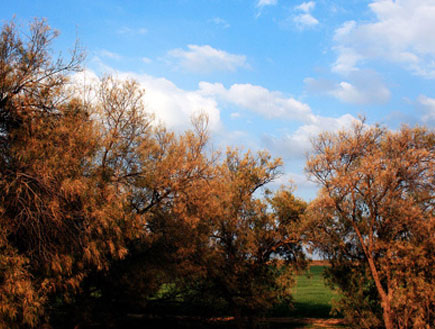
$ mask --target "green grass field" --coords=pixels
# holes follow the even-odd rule
[[[305,273],[298,275],[296,281],[296,285],[293,291],[294,304],[294,308],[289,310],[287,305],[277,305],[271,315],[278,318],[270,319],[270,329],[309,329],[332,328],[340,329],[345,328],[340,318],[334,319],[330,313],[331,309],[331,300],[335,295],[333,291],[324,283],[323,272],[326,266],[318,265],[312,265],[309,270]]]
[[[297,276],[297,283],[293,294],[295,305],[295,309],[294,311],[295,315],[303,317],[315,317],[326,318],[330,317],[331,301],[334,295],[332,290],[324,284],[323,274],[324,266],[310,266],[309,274],[301,275]]]
[[[324,283],[323,274],[324,266],[316,265],[312,265],[307,273],[304,273],[297,276],[296,285],[293,291],[294,305],[294,309],[290,310],[286,305],[278,305],[272,313],[277,316],[284,316],[306,318],[304,317],[317,318],[330,318],[331,304],[331,300],[334,295],[333,291]]]
[[[323,273],[325,266],[317,265],[312,265],[308,271],[297,276],[296,281],[296,285],[293,290],[293,296],[294,308],[290,309],[288,304],[276,305],[275,309],[267,316],[265,327],[272,329],[315,329],[328,328],[343,329],[346,327],[341,323],[342,319],[335,319],[330,315],[331,307],[331,300],[334,295],[333,291],[324,284]],[[205,326],[184,319],[182,323],[178,323],[173,327],[194,328],[200,327],[203,328],[217,328],[221,329],[228,328],[233,328],[233,323],[230,321],[217,322],[209,323]],[[158,328],[161,320],[156,320]],[[170,287],[165,285],[164,290]]]
[[[324,283],[323,272],[326,266],[320,265],[311,265],[308,271],[297,276],[296,281],[296,285],[293,290],[292,294],[293,298],[294,308],[290,310],[287,304],[276,305],[270,315],[274,317],[315,318],[331,318],[331,300],[335,293]],[[164,286],[161,290],[162,294],[170,286]]]

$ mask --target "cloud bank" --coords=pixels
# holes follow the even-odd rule
[[[301,102],[291,97],[286,97],[281,93],[277,91],[271,91],[264,87],[250,84],[233,84],[230,88],[225,88],[223,84],[219,83],[199,82],[199,90],[202,95],[215,98],[220,101],[236,105],[244,109],[258,114],[267,119],[279,119],[305,121],[310,121],[312,114],[309,105]]]
[[[386,0],[376,0],[368,5],[374,17],[372,22],[364,22],[348,21],[335,31],[334,41],[337,58],[332,68],[335,73],[346,74],[359,69],[359,65],[367,61],[380,59],[396,63],[417,75],[429,78],[435,78],[435,2],[431,0],[402,0],[398,1]]]

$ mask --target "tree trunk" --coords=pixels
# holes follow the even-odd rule
[[[391,307],[389,300],[387,299],[386,303],[382,302],[383,312],[383,316],[386,329],[393,329],[393,324],[392,320]]]
[[[393,325],[391,311],[391,306],[390,301],[387,295],[387,294],[383,288],[377,271],[373,261],[374,260],[369,257],[367,257],[367,258],[372,275],[373,279],[374,279],[377,290],[381,298],[381,306],[383,310],[383,316],[385,327],[387,329],[393,329]]]
[[[393,325],[391,311],[391,306],[390,301],[387,294],[382,286],[376,267],[374,263],[372,255],[370,245],[368,249],[364,242],[364,240],[359,230],[354,221],[353,220],[352,224],[359,239],[363,250],[369,265],[370,270],[378,292],[381,298],[381,306],[383,310],[383,318],[386,329],[393,329]],[[342,210],[338,208],[339,212]]]
[[[245,327],[245,322],[243,318],[239,307],[233,304],[232,307],[233,310],[235,327],[238,329],[244,329]]]

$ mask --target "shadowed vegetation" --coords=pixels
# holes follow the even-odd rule
[[[304,319],[330,317],[332,291],[323,283],[322,270],[330,285],[339,288],[340,296],[335,306],[353,326],[364,328],[428,328],[435,320],[434,246],[435,134],[425,129],[404,127],[395,132],[358,123],[349,131],[321,135],[313,142],[314,150],[307,163],[307,171],[323,186],[317,199],[309,204],[294,196],[292,186],[284,186],[271,192],[266,186],[281,175],[282,162],[264,151],[254,152],[229,148],[225,151],[213,151],[209,141],[208,118],[200,114],[192,118],[191,130],[175,133],[156,123],[144,106],[145,91],[133,80],[104,76],[87,87],[74,82],[74,73],[81,70],[82,53],[76,47],[68,61],[56,57],[49,48],[57,34],[42,20],[35,20],[26,32],[19,30],[13,22],[5,24],[0,33],[0,328],[163,328],[233,328],[322,326],[323,320]],[[304,248],[308,244],[330,260],[331,267],[311,266],[307,275]],[[298,318],[275,320],[265,318],[271,315]]]
[[[163,319],[180,314],[194,315],[205,319],[223,312],[234,316],[237,327],[251,326],[279,300],[289,300],[295,271],[305,267],[300,224],[307,203],[294,197],[289,187],[271,193],[265,186],[280,175],[282,162],[265,152],[251,153],[228,148],[225,152],[212,152],[208,147],[207,117],[200,115],[192,119],[192,129],[178,135],[159,126],[145,110],[143,99],[144,92],[135,81],[105,76],[93,85],[76,87],[71,81],[72,74],[80,70],[82,56],[76,49],[70,60],[54,59],[49,46],[57,34],[43,21],[35,20],[26,32],[18,30],[13,22],[3,26],[0,38],[0,328],[55,326],[64,328],[120,326],[132,312]],[[169,283],[172,289],[161,296],[156,295],[161,286]]]

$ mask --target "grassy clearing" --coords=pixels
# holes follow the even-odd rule
[[[332,317],[330,313],[331,309],[331,300],[334,296],[334,292],[329,287],[324,284],[323,273],[326,265],[311,265],[308,272],[297,276],[296,285],[293,292],[294,304],[294,309],[290,310],[286,305],[278,305],[272,314],[278,318],[269,318],[268,320],[271,329],[299,329],[342,328],[346,328],[341,319]]]
[[[293,291],[294,305],[294,309],[288,309],[287,305],[277,305],[273,312],[273,316],[281,316],[301,318],[330,318],[331,304],[331,300],[335,294],[333,292],[329,287],[324,284],[323,273],[325,266],[319,265],[311,265],[308,272],[297,276],[296,286]]]
[[[315,265],[310,267],[309,273],[297,276],[297,283],[293,295],[295,303],[295,308],[294,312],[296,316],[305,317],[326,318],[330,317],[331,305],[331,300],[335,294],[333,292],[329,287],[325,285],[323,277],[324,266]]]
[[[331,300],[334,296],[334,292],[324,283],[323,272],[326,266],[324,265],[316,264],[311,266],[308,271],[297,276],[296,281],[296,285],[293,290],[294,308],[290,310],[287,304],[276,305],[273,310],[268,316],[266,322],[269,324],[265,327],[272,329],[302,329],[339,328],[346,328],[341,323],[341,319],[333,318],[330,313],[331,309]],[[219,321],[213,324],[199,325],[202,328],[232,328],[233,324],[232,321]],[[196,328],[193,324],[188,321],[183,321],[176,326],[185,325],[186,328]],[[171,289],[171,285],[165,285],[160,292],[162,294],[157,297],[162,297],[163,293],[167,292]]]
[[[323,273],[326,265],[311,265],[308,271],[297,276],[296,281],[296,285],[293,291],[294,305],[294,309],[289,309],[287,304],[277,305],[264,322],[264,328],[275,329],[343,329],[347,327],[342,323],[342,319],[334,318],[330,315],[331,306],[330,302],[334,295],[333,291],[324,284]],[[234,323],[232,319],[209,322],[203,322],[188,317],[184,319],[175,316],[171,318],[146,318],[147,327],[152,328],[170,327],[179,328],[204,328],[225,329],[234,328]],[[142,328],[145,320],[141,318],[139,319],[129,318],[129,328]],[[160,292],[162,294],[171,290],[172,285],[165,285]],[[165,322],[165,326],[161,325]]]

